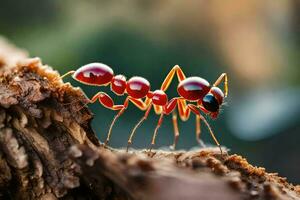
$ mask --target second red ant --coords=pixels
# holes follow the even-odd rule
[[[112,69],[107,65],[100,63],[91,63],[81,67],[75,71],[69,71],[60,78],[72,74],[72,78],[86,85],[101,86],[106,86],[110,85],[110,89],[117,95],[123,95],[128,94],[123,104],[119,105],[115,105],[113,99],[107,94],[103,92],[99,92],[89,99],[89,103],[93,103],[98,100],[105,107],[109,109],[118,111],[113,120],[110,126],[105,143],[106,146],[110,139],[112,128],[117,119],[122,115],[127,108],[130,101],[131,102],[146,113],[144,115],[133,129],[128,140],[127,151],[131,144],[135,132],[142,122],[146,120],[153,106],[156,114],[160,116],[153,134],[150,150],[154,147],[158,130],[162,123],[164,116],[172,113],[172,118],[174,129],[174,141],[172,147],[175,150],[179,135],[177,120],[177,115],[175,109],[177,104],[179,115],[182,121],[188,120],[191,112],[196,115],[196,138],[199,144],[203,145],[200,136],[201,131],[200,126],[201,120],[205,123],[212,137],[222,154],[222,150],[220,144],[216,138],[209,124],[200,112],[201,111],[209,115],[213,119],[217,118],[221,106],[228,93],[228,79],[226,73],[222,73],[212,86],[205,79],[195,76],[186,78],[181,68],[177,65],[173,67],[164,80],[159,90],[151,91],[149,82],[143,77],[134,76],[127,81],[125,75],[115,75]],[[173,80],[175,73],[179,82],[177,89],[179,97],[175,97],[169,100],[166,91]],[[224,80],[224,94],[218,86]]]

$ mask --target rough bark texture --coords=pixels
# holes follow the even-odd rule
[[[176,151],[172,152],[156,151],[150,154],[143,151],[135,151],[127,153],[122,150],[103,148],[89,125],[93,116],[87,108],[78,110],[86,101],[81,90],[63,83],[58,74],[49,67],[42,64],[38,58],[28,59],[26,53],[0,40],[0,199],[143,199],[147,200],[188,199],[226,199],[230,200],[241,199],[300,199],[300,186],[294,186],[276,174],[268,173],[263,169],[252,166],[245,159],[238,155],[231,155],[221,156],[217,148],[203,149],[187,152]]]

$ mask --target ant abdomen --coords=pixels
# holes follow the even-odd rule
[[[97,86],[106,85],[110,83],[113,77],[114,73],[112,69],[108,66],[104,64],[100,63],[92,63],[85,65],[76,70],[74,74],[73,73],[73,78],[78,81],[88,85],[93,85]]]

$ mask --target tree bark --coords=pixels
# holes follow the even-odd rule
[[[104,148],[95,135],[90,125],[92,114],[87,107],[80,109],[87,101],[82,91],[61,80],[58,73],[48,66],[42,64],[39,58],[28,59],[25,51],[20,50],[3,40],[0,40],[0,199],[126,199],[165,200],[170,199],[181,200],[204,199],[208,200],[221,199],[235,200],[242,199],[300,199],[300,186],[294,186],[275,173],[267,173],[265,169],[252,166],[245,159],[238,155],[220,155],[218,148],[208,148],[191,151],[154,151],[150,154],[145,151],[134,151],[127,153],[121,149]]]

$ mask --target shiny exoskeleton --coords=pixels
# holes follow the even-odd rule
[[[153,107],[156,114],[160,115],[158,122],[153,135],[150,150],[155,143],[157,132],[162,123],[164,115],[168,115],[172,112],[172,119],[174,127],[174,142],[172,146],[175,149],[179,135],[177,120],[176,107],[177,105],[180,118],[185,122],[189,117],[191,112],[196,115],[196,138],[199,143],[204,145],[200,138],[200,122],[203,121],[207,126],[212,137],[223,153],[220,145],[206,120],[203,116],[200,111],[208,115],[213,119],[217,118],[221,106],[228,92],[228,81],[226,73],[222,74],[212,86],[205,79],[195,76],[186,78],[186,76],[178,65],[174,66],[163,81],[160,89],[152,91],[149,81],[142,77],[135,76],[126,81],[125,75],[115,75],[111,67],[101,63],[91,63],[81,67],[75,71],[71,71],[62,76],[63,77],[69,74],[76,80],[84,84],[96,86],[106,86],[110,85],[110,89],[117,95],[128,95],[122,105],[116,105],[111,97],[107,94],[103,92],[99,92],[88,101],[94,104],[98,99],[100,103],[107,108],[118,111],[111,124],[108,133],[105,145],[109,142],[111,134],[112,128],[117,118],[121,116],[128,107],[129,102],[131,102],[140,109],[146,112],[133,129],[128,140],[127,150],[131,143],[135,132],[139,125],[147,118],[152,107]],[[179,96],[169,100],[167,94],[165,93],[174,77],[176,73],[179,83],[177,89]],[[224,81],[224,93],[217,86]]]

